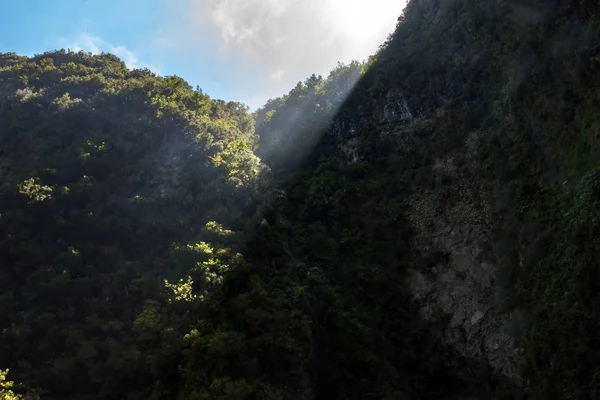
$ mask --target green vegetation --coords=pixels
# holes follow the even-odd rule
[[[27,58],[5,53],[0,59],[1,186],[0,191],[0,236],[2,327],[1,364],[10,367],[15,379],[41,389],[44,398],[172,398],[187,375],[185,364],[193,362],[193,356],[184,356],[197,344],[188,335],[196,330],[202,333],[198,346],[220,340],[228,347],[226,321],[220,322],[216,314],[225,274],[245,264],[243,256],[233,249],[239,241],[234,231],[252,218],[266,169],[252,151],[256,143],[253,118],[243,105],[212,100],[177,77],[160,78],[145,70],[129,71],[114,55],[92,55],[60,51]],[[219,382],[218,368],[213,376],[193,379]],[[240,382],[219,383],[217,392]]]
[[[367,179],[374,189],[352,209],[353,227],[375,226],[388,232],[390,216],[371,214],[377,209],[402,214],[402,208],[387,204],[394,198],[400,203],[413,192],[421,193],[425,189],[441,192],[458,183],[452,175],[437,183],[432,173],[433,161],[453,153],[462,154],[456,165],[468,171],[481,199],[492,207],[488,220],[493,232],[491,257],[498,262],[498,289],[502,296],[502,307],[532,315],[519,344],[523,353],[523,394],[534,399],[560,398],[595,399],[600,391],[597,337],[600,327],[596,320],[598,305],[598,187],[598,112],[600,101],[596,70],[600,59],[600,11],[594,2],[449,1],[411,1],[387,43],[362,67],[363,75],[342,106],[304,173],[323,185],[315,193],[340,185],[340,177],[317,167],[319,156],[347,166],[347,146],[358,150],[357,164],[344,167],[344,174],[367,167],[369,175],[355,180],[345,177],[350,188],[357,188]],[[409,257],[386,253],[396,243],[389,239],[375,245],[375,255],[385,255],[385,270],[399,262],[403,269],[425,267],[428,261]],[[399,117],[392,121],[380,115],[391,92],[400,93],[416,121],[408,123]],[[480,148],[476,161],[470,161],[467,146],[474,133]],[[328,227],[350,219],[346,216],[318,216],[320,222]],[[329,201],[345,205],[346,193],[338,192]],[[345,124],[341,139],[330,139],[337,126]],[[324,239],[312,243],[314,252],[326,243]],[[371,202],[368,213],[358,205]],[[380,167],[381,174],[371,171]]]
[[[147,70],[128,70],[116,56],[57,51],[31,57],[0,53],[0,399],[450,399],[478,396],[482,398],[589,399],[600,393],[598,332],[598,273],[600,241],[600,166],[598,162],[600,87],[596,72],[600,58],[600,12],[594,2],[412,0],[386,43],[365,63],[339,64],[327,78],[313,75],[253,114],[242,104],[212,99],[177,76],[159,77]],[[480,358],[466,358],[444,344],[439,334],[448,321],[423,322],[406,279],[409,270],[424,270],[431,262],[415,243],[415,226],[410,222],[408,198],[430,191],[443,196],[458,184],[458,173],[439,178],[433,173],[434,161],[457,153],[456,169],[466,171],[482,202],[491,205],[487,218],[493,234],[489,257],[497,262],[502,308],[529,312],[534,317],[517,339],[522,353],[521,385],[497,374]],[[469,154],[469,139],[477,136],[479,150]]]

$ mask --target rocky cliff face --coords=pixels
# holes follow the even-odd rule
[[[598,109],[600,102],[597,74],[600,44],[597,4],[590,1],[571,3],[544,0],[526,5],[513,1],[459,1],[411,0],[387,44],[361,69],[361,78],[336,113],[311,159],[302,166],[302,179],[314,181],[309,190],[298,190],[311,200],[304,203],[329,233],[342,232],[341,240],[353,242],[367,277],[382,269],[404,282],[390,289],[400,297],[408,294],[410,300],[403,310],[418,310],[409,320],[416,324],[424,322],[444,355],[444,370],[452,369],[463,382],[475,382],[469,375],[477,369],[486,371],[480,383],[491,377],[508,381],[532,399],[563,398],[596,398],[600,392],[600,380],[583,378],[597,375],[600,350],[593,332],[600,332],[596,319],[598,301],[598,227],[594,221],[598,211],[590,196],[598,196]],[[285,136],[292,143],[323,133],[320,129],[308,129]],[[340,258],[333,263],[323,262],[324,273],[335,276]],[[293,108],[285,98],[277,113]],[[364,232],[368,228],[377,233],[371,242]],[[322,204],[325,211],[312,211],[315,204]],[[584,213],[591,215],[585,220],[572,217]],[[384,331],[384,335],[399,331],[397,326]],[[314,107],[309,116],[324,108]],[[392,316],[383,312],[382,322]]]
[[[501,308],[501,294],[496,285],[497,265],[492,238],[494,223],[489,205],[478,178],[473,172],[473,159],[476,155],[477,133],[471,133],[467,138],[462,154],[449,154],[445,159],[434,159],[431,174],[435,180],[447,180],[453,184],[437,189],[420,189],[408,199],[408,215],[415,232],[412,249],[428,262],[409,274],[409,286],[425,320],[440,319],[447,321],[440,334],[442,342],[466,357],[483,360],[497,374],[505,376],[515,383],[519,383],[517,338],[512,327],[510,312]],[[461,170],[455,163],[463,154],[467,154],[466,161]]]
[[[423,320],[431,322],[444,321],[437,333],[439,341],[460,355],[481,365],[488,365],[492,374],[506,378],[517,385],[523,384],[519,369],[520,356],[517,343],[521,313],[503,307],[505,293],[496,283],[498,265],[493,240],[495,224],[492,205],[484,187],[488,184],[478,175],[481,133],[475,130],[461,134],[462,143],[452,148],[437,150],[430,142],[437,140],[435,125],[446,123],[446,111],[443,107],[426,114],[416,106],[409,106],[408,100],[396,89],[390,89],[380,101],[375,101],[371,119],[360,124],[353,121],[335,120],[330,129],[330,134],[338,140],[338,150],[349,166],[373,157],[365,140],[385,148],[386,157],[400,157],[419,149],[432,150],[432,156],[427,164],[418,168],[428,178],[423,182],[415,182],[412,186],[411,194],[403,198],[409,223],[414,234],[411,243],[411,253],[416,261],[405,279]],[[367,126],[376,126],[375,130],[367,130]]]

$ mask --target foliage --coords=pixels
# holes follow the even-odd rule
[[[303,82],[299,82],[290,92],[281,98],[268,101],[266,105],[257,112],[257,128],[260,138],[257,154],[281,177],[302,165],[320,140],[324,131],[341,105],[360,78],[363,70],[363,63],[354,61],[348,65],[339,63],[326,79],[313,74]]]
[[[14,382],[6,380],[6,374],[8,373],[8,369],[4,371],[0,370],[0,397],[3,400],[18,400],[19,398],[13,391]]]
[[[87,399],[425,399],[478,397],[487,398],[596,398],[599,394],[597,337],[599,220],[598,117],[598,10],[593,2],[413,0],[408,4],[393,34],[368,61],[337,65],[327,78],[312,75],[281,98],[272,99],[254,115],[241,103],[214,100],[176,76],[160,77],[147,70],[130,70],[114,55],[59,50],[27,58],[11,53],[0,54],[0,301],[0,365],[11,370],[11,380],[0,374],[2,398]],[[438,182],[432,174],[432,160],[462,150],[473,131],[482,139],[476,156],[464,153],[461,168],[469,170],[483,200],[495,205],[488,218],[496,240],[492,254],[507,277],[506,304],[516,310],[529,309],[535,317],[519,342],[523,354],[525,387],[519,389],[491,374],[478,359],[465,359],[444,346],[439,334],[444,324],[423,323],[406,284],[406,271],[424,266],[406,212],[409,195],[454,185],[454,175]],[[408,116],[404,120],[384,111],[392,96],[400,96]]]
[[[8,369],[4,370],[0,370],[0,400],[39,400],[39,396],[37,392],[32,390],[25,390],[23,395],[18,392],[23,392],[22,387],[22,385],[17,384],[14,382],[7,379]]]
[[[441,190],[431,177],[431,160],[456,152],[463,153],[465,168],[475,171],[473,178],[484,201],[494,206],[488,221],[493,230],[493,257],[498,261],[498,285],[506,286],[500,294],[513,311],[533,314],[519,343],[525,356],[522,374],[526,391],[531,398],[596,398],[599,392],[596,338],[600,328],[594,321],[598,305],[597,266],[598,262],[597,221],[598,115],[599,93],[597,74],[599,41],[597,4],[590,1],[571,2],[459,1],[409,1],[395,31],[381,49],[363,65],[361,78],[343,101],[340,108],[317,135],[326,138],[313,147],[310,157],[303,154],[311,179],[305,193],[307,204],[327,233],[309,243],[312,255],[330,246],[330,226],[340,222],[337,215],[325,217],[327,211],[344,202],[343,178],[315,168],[320,156],[327,158],[335,154],[338,164],[349,162],[343,153],[347,147],[354,147],[354,162],[362,160],[381,165],[385,172],[380,177],[387,184],[380,190],[392,197],[391,188],[407,181],[412,189]],[[285,113],[298,108],[291,95],[309,86],[303,83],[286,96],[268,102],[263,124],[257,124],[261,138],[276,137],[265,144],[277,143],[278,148],[295,147],[296,135],[303,135],[300,127],[285,133],[276,120],[290,117]],[[412,121],[382,119],[382,110],[393,93],[400,95],[411,112]],[[470,161],[465,144],[474,132],[479,138],[479,159]],[[274,168],[285,169],[288,163],[263,157]],[[355,223],[364,229],[365,224],[386,221],[372,217]],[[457,177],[449,176],[445,185],[453,185]],[[338,261],[339,253],[332,252],[329,259]],[[394,167],[403,169],[405,173],[397,177]],[[372,205],[383,208],[384,201]]]
[[[265,168],[252,152],[255,141],[252,118],[245,106],[213,100],[178,77],[159,77],[146,70],[129,70],[114,56],[59,51],[29,58],[5,54],[0,55],[0,124],[0,182],[0,255],[3,316],[0,358],[18,380],[42,389],[43,398],[172,398],[180,391],[177,366],[183,356],[184,337],[216,303],[207,300],[219,292],[225,273],[244,263],[242,255],[227,246],[235,244],[235,231],[225,228],[241,224],[249,194],[257,192]],[[202,333],[217,332],[222,322],[216,321],[214,326]],[[219,158],[219,166],[206,161]]]

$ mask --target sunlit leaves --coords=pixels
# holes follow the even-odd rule
[[[234,234],[234,232],[230,230],[225,228],[220,224],[215,221],[209,221],[205,226],[204,230],[211,233],[214,233],[220,236],[230,236]]]
[[[30,178],[17,185],[19,192],[29,198],[31,202],[40,202],[52,198],[53,189],[46,185],[42,185],[39,178]]]
[[[265,113],[264,121],[267,122],[271,121],[271,120],[276,113],[276,110],[274,109],[272,110],[270,110]]]
[[[14,382],[7,380],[6,374],[7,375],[9,371],[7,368],[6,370],[0,370],[0,400],[18,400],[22,397],[16,395],[12,390],[14,386]]]
[[[35,99],[41,97],[41,93],[39,92],[35,92],[33,89],[29,88],[25,88],[23,89],[17,89],[15,92],[15,97],[19,99],[23,103],[27,102],[33,99]]]
[[[180,387],[170,387],[177,379],[177,365],[168,360],[182,359],[183,336],[195,329],[205,335],[217,329],[211,322],[200,321],[201,316],[216,308],[229,273],[246,262],[233,246],[237,237],[229,226],[239,226],[242,210],[233,205],[255,192],[263,166],[253,153],[256,142],[253,114],[241,103],[214,100],[179,77],[160,77],[146,70],[128,70],[115,56],[59,51],[29,58],[0,54],[1,163],[12,167],[3,173],[1,185],[0,256],[8,268],[2,272],[1,304],[9,311],[3,315],[7,324],[0,351],[15,367],[10,373],[29,382],[40,382],[51,398],[107,397],[176,398]],[[39,345],[34,351],[29,344],[33,337]],[[33,208],[25,203],[45,202]]]
[[[193,293],[193,286],[194,282],[189,275],[185,281],[182,277],[178,282],[173,284],[168,282],[167,280],[164,280],[165,287],[171,292],[169,298],[170,301],[176,301],[191,302],[199,297]],[[200,296],[200,299],[203,299],[203,296]]]
[[[81,99],[77,98],[71,98],[68,92],[67,92],[62,95],[63,96],[58,97],[52,101],[52,106],[56,107],[59,111],[65,111],[72,107],[72,106],[76,104],[81,103]]]
[[[362,63],[355,61],[347,65],[339,63],[326,79],[313,74],[303,82],[299,82],[289,93],[277,99],[269,100],[265,106],[257,112],[257,132],[260,138],[258,150],[259,154],[274,171],[282,170],[295,169],[311,152],[356,84],[362,76],[364,67]]]
[[[247,141],[240,139],[235,139],[228,142],[223,150],[209,158],[215,167],[225,166],[229,181],[233,183],[235,187],[242,187],[254,181],[259,175],[262,169],[261,162],[259,158],[250,150]]]
[[[20,386],[22,390],[22,385],[17,384],[6,377],[9,372],[9,368],[5,370],[0,370],[0,400],[39,400],[40,397],[38,393],[35,391],[28,390],[25,395],[21,395],[16,392],[17,386]]]
[[[172,284],[165,280],[165,286],[175,294],[175,300],[190,301],[197,299],[204,300],[206,296],[219,290],[223,283],[226,275],[232,266],[241,265],[244,261],[242,255],[233,251],[227,247],[215,246],[203,241],[183,245],[174,245],[171,250],[172,259],[180,270],[190,275],[180,279],[178,283]],[[233,232],[225,229],[218,223],[210,221],[203,231],[219,237],[231,236]],[[195,293],[201,293],[197,297]]]
[[[181,78],[177,76],[168,76],[159,81],[155,89],[155,93],[152,99],[152,104],[157,107],[156,117],[171,116],[185,116],[189,121],[195,117],[200,117],[207,116],[210,110],[211,104],[210,98],[199,91],[193,91],[191,87]]]

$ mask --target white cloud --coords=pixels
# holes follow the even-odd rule
[[[80,36],[81,46],[77,43],[71,48],[75,51],[83,50],[91,52],[94,54],[100,53],[101,51],[99,47],[104,43],[100,38],[86,34],[81,34]]]
[[[279,80],[283,77],[284,73],[284,71],[282,70],[278,70],[271,73],[271,79],[275,80]]]
[[[74,51],[82,50],[96,54],[103,52],[111,53],[119,57],[126,65],[129,69],[146,67],[158,74],[160,73],[160,68],[148,65],[140,61],[135,53],[123,45],[114,45],[96,36],[86,33],[82,33],[75,39],[70,41],[62,40],[64,47],[69,48]]]
[[[252,93],[263,101],[270,97],[278,96],[287,91],[299,81],[314,73],[325,75],[340,61],[346,63],[355,59],[362,60],[375,52],[393,30],[405,4],[404,0],[193,0],[188,0],[184,3],[189,20],[187,27],[188,37],[205,39],[206,28],[212,29],[213,33],[218,39],[222,55],[238,65],[238,71],[243,69],[241,85],[252,75],[254,82],[262,78],[260,93]]]

